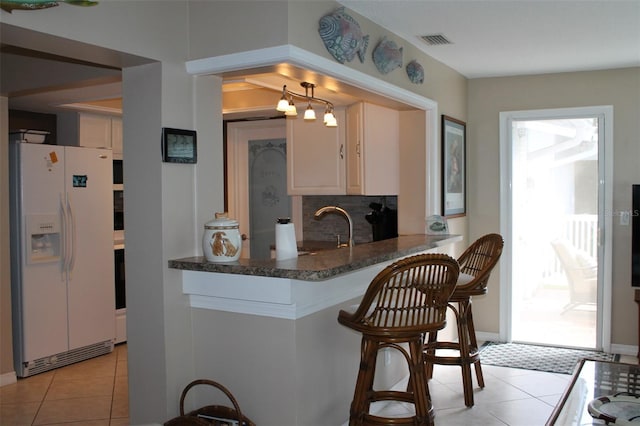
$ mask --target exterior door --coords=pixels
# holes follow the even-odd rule
[[[505,160],[508,166],[509,187],[507,208],[509,221],[505,234],[508,275],[508,340],[529,343],[597,349],[607,346],[608,336],[604,336],[604,324],[610,321],[604,300],[611,290],[605,284],[609,269],[605,261],[606,243],[609,229],[604,216],[606,196],[604,157],[607,141],[605,135],[605,112],[588,109],[514,112],[503,124],[506,128],[507,154]]]

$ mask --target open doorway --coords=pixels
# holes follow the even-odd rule
[[[226,176],[227,182],[228,211],[230,216],[237,219],[242,237],[242,258],[267,259],[271,257],[271,246],[275,240],[275,217],[293,217],[292,206],[293,198],[287,194],[286,171],[286,126],[285,119],[228,122],[226,134],[227,168]]]
[[[604,247],[601,234],[604,230],[604,165],[604,115],[593,111],[566,110],[520,112],[506,120],[508,153],[505,160],[509,171],[510,188],[507,206],[510,220],[506,239],[509,259],[509,341],[557,346],[602,349],[604,277],[603,269]]]

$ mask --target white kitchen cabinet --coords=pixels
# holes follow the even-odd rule
[[[99,148],[112,148],[114,152],[114,159],[122,159],[122,123],[120,117],[110,115],[79,112],[73,112],[65,112],[57,114],[58,120],[58,143],[62,145],[81,146]]]
[[[111,142],[113,158],[119,160],[123,159],[123,149],[122,126],[122,119],[119,117],[111,117]]]
[[[350,195],[398,195],[399,185],[399,113],[395,110],[369,103],[359,102],[348,107],[346,113],[346,141],[347,145],[346,154],[346,193]]]
[[[320,113],[319,118],[311,122],[303,120],[302,116],[287,119],[287,179],[289,195],[342,195],[346,194],[344,138],[345,112],[341,109],[334,110],[338,123],[338,127],[326,127],[322,121]]]
[[[79,145],[81,146],[99,148],[112,147],[112,135],[111,116],[106,116],[93,114],[79,113]]]

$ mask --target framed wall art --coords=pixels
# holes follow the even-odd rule
[[[179,163],[190,163],[192,164],[197,162],[197,138],[196,131],[170,128],[162,128],[162,158],[164,162]]]
[[[444,217],[458,217],[466,215],[466,124],[459,120],[443,115],[441,128],[442,140],[442,212]]]

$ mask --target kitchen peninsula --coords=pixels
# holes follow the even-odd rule
[[[192,308],[195,367],[197,378],[210,378],[225,384],[236,396],[245,415],[260,425],[338,425],[347,420],[359,363],[360,335],[337,324],[338,310],[357,304],[376,274],[397,259],[424,252],[448,252],[450,245],[463,239],[457,235],[409,235],[396,238],[332,250],[321,250],[284,261],[243,259],[230,263],[209,263],[203,256],[169,260],[169,268],[182,270],[182,286]],[[381,386],[392,386],[406,374],[397,352],[385,358],[385,372],[378,375]]]

